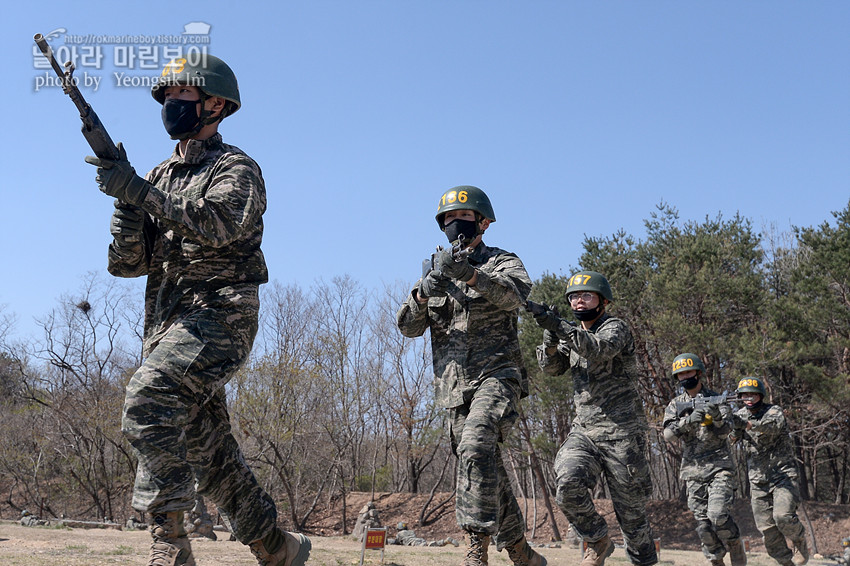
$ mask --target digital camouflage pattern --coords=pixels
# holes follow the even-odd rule
[[[458,458],[456,512],[459,526],[466,530],[494,535],[499,550],[517,541],[524,533],[524,522],[502,462],[499,445],[515,422],[518,400],[527,394],[528,388],[517,333],[519,308],[524,304],[533,284],[517,255],[480,243],[467,259],[478,272],[477,284],[473,287],[456,280],[450,282],[447,296],[430,297],[427,303],[420,305],[414,295],[418,282],[397,313],[397,324],[404,336],[421,337],[430,328],[437,404],[449,410],[452,444]]]
[[[665,410],[663,422],[665,437],[672,436],[679,439],[682,449],[682,459],[680,473],[680,479],[687,481],[692,479],[705,480],[711,477],[716,473],[724,470],[734,472],[736,468],[727,438],[732,429],[732,408],[726,404],[719,405],[722,420],[715,419],[711,426],[687,425],[687,415],[679,417],[676,407],[677,402],[689,401],[692,399],[687,392],[683,392],[668,403]],[[709,397],[721,395],[702,386],[697,396]]]
[[[677,403],[692,400],[686,391],[672,400],[666,407],[663,422],[665,439],[678,438],[681,443],[682,455],[680,478],[686,481],[689,509],[693,512],[697,525],[696,529],[704,554],[708,560],[721,560],[731,543],[736,544],[740,536],[740,531],[731,514],[737,484],[733,457],[727,438],[732,428],[732,408],[726,404],[719,404],[721,418],[713,420],[712,424],[705,426],[687,423],[687,415],[680,417],[677,413]],[[703,386],[697,396],[711,397],[719,394]]]
[[[554,354],[547,354],[545,344],[537,347],[537,357],[541,369],[549,375],[560,375],[569,370],[573,379],[576,414],[568,437],[558,451],[555,462],[557,481],[556,498],[559,506],[580,536],[590,542],[596,542],[608,534],[607,524],[592,504],[591,491],[604,474],[615,512],[626,542],[628,557],[633,564],[644,565],[656,564],[658,560],[650,526],[646,513],[646,504],[652,490],[649,467],[645,457],[646,419],[634,384],[637,376],[633,338],[626,322],[604,313],[588,331],[562,322],[557,332],[559,343]]]
[[[259,166],[238,148],[223,143],[219,133],[206,140],[190,140],[183,158],[176,152],[146,176],[153,185],[141,207],[146,213],[143,239],[135,244],[115,241],[109,247],[109,272],[120,277],[147,276],[145,302],[144,361],[127,386],[122,428],[139,458],[133,501],[133,508],[155,514],[193,509],[197,481],[197,492],[213,501],[226,516],[237,539],[246,543],[262,537],[274,527],[277,512],[271,499],[257,483],[231,433],[224,386],[249,355],[257,331],[259,307],[258,286],[269,279],[260,247],[266,203],[265,188]]]
[[[576,411],[571,430],[584,433],[592,440],[613,440],[645,435],[647,429],[646,418],[635,387],[637,376],[637,367],[634,355],[634,341],[630,330],[623,320],[603,314],[588,331],[562,321],[556,334],[559,339],[556,354],[548,356],[544,345],[537,346],[537,359],[542,370],[549,375],[560,375],[570,370],[574,385],[574,400]]]
[[[768,554],[779,562],[790,563],[793,553],[786,543],[786,537],[793,542],[805,540],[805,529],[796,514],[800,499],[796,461],[793,444],[783,410],[777,405],[762,403],[754,413],[745,407],[734,413],[732,438],[742,440],[747,456],[748,475],[751,489],[751,504],[757,528],[762,533]]]
[[[153,169],[144,177],[158,190],[150,189],[141,207],[146,213],[143,240],[131,247],[110,245],[108,271],[119,278],[147,275],[145,302],[145,356],[149,353],[173,324],[191,310],[203,308],[228,310],[227,324],[233,329],[233,337],[250,346],[254,338],[250,331],[258,310],[256,294],[244,296],[240,288],[253,288],[268,281],[268,272],[260,246],[263,232],[262,216],[266,208],[265,188],[259,166],[240,149],[222,142],[220,133],[205,140],[190,140],[183,158],[175,151],[170,158]]]
[[[427,303],[420,305],[411,292],[397,313],[397,322],[402,334],[408,337],[419,337],[430,327],[437,404],[445,408],[457,407],[469,402],[472,395],[486,378],[513,379],[522,386],[523,393],[527,393],[527,384],[517,332],[519,308],[524,305],[533,285],[521,261],[516,255],[481,243],[467,259],[478,272],[478,280],[475,288],[454,280],[450,283],[448,296],[430,297]]]
[[[518,417],[519,385],[512,379],[487,378],[475,393],[470,403],[449,410],[450,434],[453,449],[458,458],[456,502],[456,516],[459,527],[494,536],[498,551],[514,543],[525,534],[525,525],[522,514],[511,488],[509,479],[504,466],[499,445],[507,435]]]

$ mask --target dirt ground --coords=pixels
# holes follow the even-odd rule
[[[392,494],[376,494],[375,503],[381,523],[389,527],[390,536],[394,535],[396,523],[406,521],[419,537],[429,540],[437,540],[449,537],[461,539],[463,534],[456,525],[453,504],[447,505],[433,523],[423,527],[416,524],[423,504],[427,497],[420,495],[396,493]],[[850,535],[850,505],[835,505],[807,502],[798,513],[807,529],[815,535],[814,547],[823,555],[843,553],[841,540]],[[699,550],[699,544],[692,515],[683,501],[651,501],[648,510],[654,533],[664,549]],[[529,526],[528,539],[538,543],[550,543],[555,540],[542,501],[537,501],[536,521],[533,501],[520,499],[520,505]],[[748,500],[737,500],[733,511],[735,519],[753,551],[765,551],[760,534],[756,528]],[[321,535],[341,535],[341,510],[338,504],[334,509],[323,510],[315,521],[315,533]],[[347,499],[348,532],[352,531],[358,512],[372,497],[367,493],[351,493]],[[607,520],[615,543],[623,543],[610,500],[596,500],[596,507]],[[562,540],[568,537],[568,522],[556,506],[554,510]],[[447,496],[438,494],[434,501],[441,501]]]
[[[122,531],[107,529],[61,529],[41,527],[24,527],[8,522],[0,522],[0,565],[9,566],[145,566],[150,541],[148,533],[141,531]],[[463,561],[463,547],[415,547],[387,546],[383,556],[383,566],[458,566]],[[193,551],[198,566],[255,566],[256,562],[246,547],[235,541],[196,539],[192,541]],[[361,545],[350,537],[313,537],[313,548],[308,564],[313,565],[343,566],[360,564]],[[706,563],[699,552],[661,548],[660,565],[696,566]],[[581,560],[580,550],[570,547],[537,549],[544,555],[551,566],[564,566],[577,565]],[[768,566],[776,564],[762,552],[748,555],[749,566]],[[618,548],[606,562],[606,566],[625,566],[629,563],[622,548]],[[510,566],[506,553],[490,552],[490,566]],[[366,551],[364,565],[382,565],[381,551]],[[830,563],[813,559],[809,564],[814,566]]]
[[[0,521],[0,566],[110,566],[115,565],[142,566],[146,563],[149,535],[143,531],[123,531],[108,529],[74,529],[50,527],[23,527],[12,521]],[[656,502],[649,504],[650,519],[661,546],[661,564],[700,565],[706,564],[699,549],[692,517],[682,502]],[[394,536],[397,522],[406,521],[417,535],[429,541],[451,537],[462,541],[462,534],[455,524],[453,504],[449,504],[435,522],[423,527],[416,524],[425,497],[405,494],[377,494],[375,501],[381,523],[389,527],[389,536]],[[314,545],[309,564],[354,565],[360,562],[360,544],[350,536],[342,536],[341,507],[336,507],[319,511],[311,523],[309,533]],[[822,555],[840,553],[841,538],[850,535],[850,506],[807,503],[806,510],[812,525],[818,549]],[[382,564],[389,566],[456,566],[462,562],[464,547],[425,547],[387,546]],[[219,541],[197,539],[192,542],[198,566],[247,565],[256,564],[247,548],[236,542],[227,541],[227,533],[218,533]],[[738,501],[735,515],[750,546],[749,566],[767,566],[775,563],[766,555],[746,501]],[[581,559],[579,550],[562,542],[558,548],[547,546],[539,549],[552,566],[578,564]],[[347,498],[347,530],[352,531],[358,513],[370,498],[370,494],[354,493]],[[552,545],[552,529],[545,523],[543,507],[540,502],[533,537],[533,543]],[[597,505],[611,525],[616,543],[622,543],[609,501],[599,500]],[[618,548],[606,565],[628,565],[623,548]],[[491,552],[491,566],[509,565],[506,554]],[[366,551],[365,564],[381,564],[380,551]],[[567,537],[567,524],[560,512],[555,509],[562,537]],[[812,559],[811,565],[835,564],[825,559]],[[534,514],[529,501],[526,514],[530,526]]]

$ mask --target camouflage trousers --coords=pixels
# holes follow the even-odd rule
[[[258,484],[231,432],[224,387],[248,356],[256,330],[256,321],[246,341],[245,336],[235,337],[217,312],[207,309],[193,313],[175,324],[153,349],[127,385],[121,429],[137,453],[138,463],[132,505],[139,511],[153,513],[190,510],[194,507],[196,492],[214,502],[231,527],[236,538],[245,543],[261,538],[275,526],[277,513],[273,500]]]
[[[453,449],[458,459],[457,470],[456,516],[458,525],[465,530],[492,535],[499,551],[520,539],[525,534],[525,522],[510,485],[509,479],[503,463],[499,444],[509,432],[518,415],[519,385],[512,380],[502,380],[488,377],[475,392],[470,402],[462,406],[449,409],[450,431]]]
[[[792,479],[788,477],[774,485],[751,484],[751,504],[756,526],[763,536],[766,550],[771,557],[780,562],[792,560],[793,552],[787,545],[786,537],[794,541],[802,539],[805,535],[805,529],[797,516],[796,511],[800,498],[797,483]]]
[[[719,560],[723,558],[727,551],[725,544],[732,540],[737,540],[740,536],[739,528],[731,516],[732,505],[734,501],[736,486],[736,480],[733,472],[726,470],[719,470],[710,477],[703,479],[687,479],[688,507],[693,513],[697,524],[696,530],[701,542],[702,551],[708,560]]]
[[[658,560],[651,529],[646,513],[646,504],[652,488],[648,465],[644,453],[645,438],[642,434],[620,440],[592,440],[583,433],[573,430],[558,451],[555,462],[557,485],[556,499],[559,506],[579,535],[588,542],[595,542],[608,534],[608,528],[605,520],[596,510],[590,493],[603,473],[610,493],[615,514],[622,530],[629,559],[633,564],[645,566],[656,564]]]

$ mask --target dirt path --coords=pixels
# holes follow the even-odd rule
[[[9,522],[0,522],[0,566],[145,566],[150,540],[146,531],[128,531],[34,527],[25,527]],[[385,566],[456,566],[463,561],[463,548],[448,547],[408,547],[390,546],[385,551],[384,562]],[[198,566],[256,566],[255,561],[246,547],[237,542],[198,539],[192,542]],[[313,537],[313,550],[309,564],[336,566],[358,565],[360,558],[360,545],[350,537]],[[699,566],[706,563],[700,552],[661,549],[661,565]],[[577,565],[581,559],[579,551],[573,548],[542,548],[541,552],[552,566],[564,566]],[[748,566],[772,566],[776,563],[762,553],[750,553]],[[622,549],[618,548],[605,565],[624,566],[629,564]],[[490,565],[495,566],[510,566],[505,553],[491,552]],[[380,551],[367,551],[365,564],[374,565],[380,564]],[[830,562],[813,560],[808,563],[814,566]]]

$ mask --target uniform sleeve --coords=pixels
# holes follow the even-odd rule
[[[783,411],[777,406],[773,406],[770,411],[761,418],[752,430],[758,433],[758,442],[757,447],[759,451],[769,451],[775,448],[783,441],[788,434],[787,426]]]
[[[493,267],[484,266],[477,270],[478,278],[474,289],[480,293],[490,303],[502,310],[511,311],[524,306],[532,287],[532,283],[520,259],[512,254],[506,254],[495,258]]]
[[[108,261],[107,270],[112,276],[127,278],[139,277],[148,274],[149,268],[150,251],[147,247],[150,241],[149,234],[154,228],[149,218],[145,218],[144,234],[140,241],[132,245],[123,244],[119,245],[114,238],[108,249]]]
[[[229,154],[213,166],[217,169],[203,197],[195,200],[161,190],[154,186],[149,191],[141,207],[160,221],[164,230],[172,230],[177,234],[202,244],[217,248],[225,246],[237,240],[246,233],[255,230],[266,208],[266,193],[259,167],[250,157],[240,154]]]
[[[623,321],[614,320],[602,325],[596,332],[591,332],[578,327],[571,326],[562,333],[559,328],[558,336],[572,350],[582,357],[593,361],[612,359],[623,351],[631,342],[631,333]]]
[[[679,417],[676,408],[676,402],[675,399],[670,401],[665,409],[663,420],[663,437],[669,442],[680,436],[685,432],[682,429],[687,419]]]
[[[412,338],[422,336],[428,327],[427,308],[427,303],[423,304],[419,304],[416,299],[413,290],[411,292],[396,313],[397,325],[403,335]],[[414,289],[418,288],[418,281],[417,284]]]
[[[549,355],[546,352],[546,346],[542,344],[537,346],[536,353],[539,366],[544,373],[548,375],[559,375],[565,373],[569,368],[569,350],[560,343],[555,354]]]

